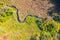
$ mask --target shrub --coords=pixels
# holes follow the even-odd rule
[[[54,16],[53,19],[54,20],[58,22],[60,22],[60,16]]]

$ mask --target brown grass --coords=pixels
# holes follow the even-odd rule
[[[23,20],[25,16],[27,16],[29,14],[34,15],[45,18],[47,17],[47,13],[49,8],[53,6],[50,2],[49,4],[49,1],[45,0],[11,0],[12,4],[13,5],[17,7],[19,16],[21,21],[22,20]]]

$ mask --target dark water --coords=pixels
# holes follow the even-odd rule
[[[57,12],[60,12],[60,0],[53,0],[54,6],[55,4],[55,10],[56,8]]]
[[[51,0],[50,3],[54,4],[54,7],[49,8],[49,10],[52,10],[48,12],[49,14],[50,15],[54,13],[56,13],[60,14],[60,0]]]

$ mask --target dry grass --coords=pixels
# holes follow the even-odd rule
[[[45,18],[46,16],[47,18],[47,13],[49,8],[53,6],[51,3],[48,2],[50,1],[44,0],[45,1],[41,0],[11,0],[12,4],[13,5],[17,7],[20,18],[21,22],[27,14],[31,14],[34,15]]]

